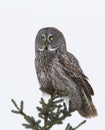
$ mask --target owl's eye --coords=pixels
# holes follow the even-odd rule
[[[43,35],[41,39],[43,43],[44,41],[45,43],[45,37]]]
[[[54,41],[54,37],[52,36],[50,36],[49,39],[50,41]]]

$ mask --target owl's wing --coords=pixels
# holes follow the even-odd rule
[[[88,79],[83,72],[79,64],[77,59],[70,53],[67,53],[67,55],[60,55],[59,58],[59,62],[62,64],[63,68],[63,69],[67,75],[71,77],[72,79],[77,85],[82,87],[86,93],[90,95],[94,95],[94,92],[91,86],[87,80],[88,80]]]

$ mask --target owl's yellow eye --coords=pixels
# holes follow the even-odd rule
[[[42,39],[42,42],[45,42],[45,37],[42,37],[41,41]]]
[[[50,41],[54,41],[54,37],[52,36],[50,36],[49,39]]]

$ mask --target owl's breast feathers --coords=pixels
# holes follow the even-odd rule
[[[50,55],[49,52],[45,51],[43,51],[41,52],[37,55],[36,55],[35,59],[35,63],[36,71],[39,83],[40,83],[40,89],[45,92],[51,94],[54,92],[52,80],[51,74],[52,72],[52,63],[54,55],[53,57],[52,52]]]
[[[94,95],[94,92],[91,86],[87,80],[89,79],[84,75],[84,74],[79,64],[77,59],[70,53],[67,53],[67,55],[59,55],[58,58],[59,58],[59,62],[61,63],[63,67],[62,67],[66,74],[71,78],[72,78],[72,79],[77,85],[78,86],[83,88],[85,92],[91,96],[92,95]]]

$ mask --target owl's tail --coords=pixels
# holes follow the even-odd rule
[[[97,111],[94,105],[90,96],[85,94],[84,92],[85,96],[84,94],[85,97],[83,98],[83,102],[81,107],[78,111],[80,115],[86,118],[89,118],[97,116]]]

